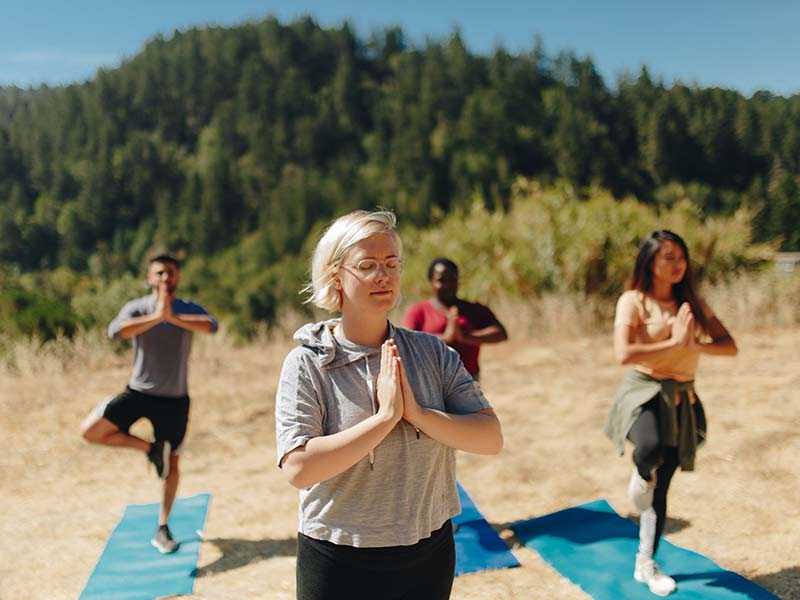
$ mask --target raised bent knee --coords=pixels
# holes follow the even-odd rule
[[[81,425],[80,433],[82,438],[88,442],[98,444],[102,444],[108,435],[116,431],[116,427],[103,419],[97,419],[90,416]]]
[[[101,438],[95,428],[91,426],[81,425],[81,437],[86,441],[90,443],[99,443]]]
[[[663,450],[660,444],[656,443],[651,444],[646,443],[635,447],[633,454],[633,460],[640,471],[649,472],[659,466],[663,463]]]

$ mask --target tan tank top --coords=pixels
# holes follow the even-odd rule
[[[621,295],[616,305],[615,326],[631,326],[635,331],[635,341],[642,343],[652,343],[668,339],[671,334],[671,328],[679,307],[676,301],[662,302],[637,290],[628,290]],[[654,357],[640,360],[634,368],[657,379],[670,379],[683,382],[693,380],[699,360],[699,347],[695,346],[691,348],[678,347]],[[708,320],[714,316],[705,304],[704,311]],[[696,330],[696,336],[700,333],[699,325]]]

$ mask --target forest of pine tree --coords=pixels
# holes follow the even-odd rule
[[[168,248],[192,259],[195,286],[214,283],[223,299],[229,290],[245,290],[228,302],[243,319],[271,319],[281,298],[294,293],[305,268],[303,252],[325,221],[350,209],[380,205],[394,209],[403,223],[425,227],[453,211],[481,202],[490,210],[507,210],[512,183],[521,176],[549,185],[566,181],[580,194],[596,188],[664,208],[687,196],[703,216],[729,215],[742,205],[758,209],[754,223],[755,241],[778,240],[782,250],[800,250],[800,95],[785,98],[761,91],[748,98],[735,91],[654,81],[646,69],[608,85],[590,60],[566,52],[548,57],[537,40],[527,52],[511,53],[499,47],[490,56],[471,53],[458,33],[419,47],[408,44],[402,30],[392,27],[360,40],[347,25],[327,30],[308,18],[285,25],[271,18],[234,27],[193,29],[150,40],[140,53],[80,84],[32,89],[0,87],[0,266],[16,273],[67,270],[110,281],[141,270],[143,257],[154,248]]]

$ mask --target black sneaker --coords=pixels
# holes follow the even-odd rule
[[[173,553],[179,549],[179,543],[175,541],[167,525],[162,525],[156,530],[150,544],[155,547],[160,553],[165,554]]]
[[[154,465],[157,474],[160,479],[164,479],[169,475],[170,465],[171,444],[167,441],[155,441],[151,443],[151,447],[147,455],[148,460]]]

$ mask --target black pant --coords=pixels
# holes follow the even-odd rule
[[[141,418],[146,418],[151,421],[154,431],[154,436],[157,441],[169,441],[173,452],[177,450],[184,439],[187,428],[190,404],[189,396],[177,397],[167,397],[151,395],[127,387],[124,391],[116,396],[107,403],[103,411],[103,417],[115,425],[123,432],[127,433],[134,422]]]
[[[656,469],[656,487],[654,491],[653,506],[657,516],[655,541],[653,551],[657,550],[666,520],[667,508],[667,492],[672,478],[679,465],[678,448],[673,446],[664,446],[661,440],[658,402],[660,398],[654,398],[642,407],[642,411],[632,426],[628,434],[628,438],[634,445],[633,459],[641,477],[650,481],[652,469]]]
[[[455,562],[455,550],[452,525],[449,519],[442,527],[414,545],[371,548],[357,548],[314,539],[298,533],[298,542],[296,575],[298,600],[447,600],[450,595],[454,576]]]

